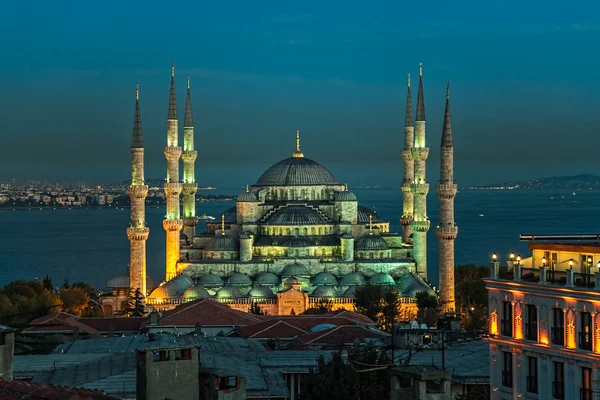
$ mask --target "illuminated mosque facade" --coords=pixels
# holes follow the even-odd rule
[[[427,281],[426,236],[429,225],[425,206],[428,189],[425,171],[428,150],[425,146],[425,121],[422,72],[421,66],[417,103],[417,118],[413,121],[409,76],[406,109],[404,164],[402,233],[391,232],[389,223],[373,210],[360,204],[356,196],[325,167],[304,155],[300,145],[300,132],[296,131],[296,141],[289,157],[275,163],[238,196],[235,207],[226,210],[218,220],[206,222],[206,232],[196,233],[195,197],[197,186],[194,175],[194,165],[197,154],[194,148],[194,125],[188,76],[183,148],[179,147],[177,107],[175,97],[175,73],[172,67],[167,124],[167,145],[164,149],[167,165],[167,178],[164,187],[167,204],[163,226],[166,232],[166,280],[151,291],[146,291],[145,241],[149,234],[144,217],[144,201],[147,190],[143,180],[143,144],[139,102],[137,93],[132,146],[131,222],[128,232],[131,245],[129,275],[113,279],[107,284],[113,295],[104,297],[105,311],[118,311],[128,292],[139,288],[146,296],[148,310],[167,310],[196,299],[209,298],[247,312],[254,302],[268,315],[298,314],[327,302],[334,309],[353,309],[355,288],[367,283],[398,288],[408,319],[416,311],[415,294],[422,291],[436,292]],[[183,159],[183,183],[179,178],[179,159]],[[453,228],[453,207],[445,206],[447,217],[450,211]],[[444,243],[444,253],[451,251],[448,244]],[[443,156],[453,166],[447,151]],[[180,198],[183,198],[183,212],[181,216]],[[445,121],[444,130],[452,133]],[[449,105],[445,108],[449,122]]]

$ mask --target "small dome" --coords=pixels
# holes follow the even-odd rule
[[[275,297],[275,294],[268,287],[259,285],[254,287],[249,291],[249,297],[254,298],[271,298]]]
[[[358,285],[362,285],[366,283],[365,279],[361,273],[357,272],[350,272],[343,276],[340,282],[341,285],[344,286]]]
[[[167,297],[179,297],[183,294],[185,290],[195,285],[190,276],[184,273],[181,273],[157,288],[156,290],[161,288],[167,291],[166,293],[160,297],[164,298]]]
[[[217,291],[215,298],[239,298],[243,297],[243,295],[239,288],[232,286],[226,286]]]
[[[206,298],[210,298],[211,296],[207,290],[204,287],[200,286],[194,286],[185,290],[182,297],[185,299],[193,300],[195,299]]]
[[[271,216],[269,218],[267,222],[268,225],[321,225],[330,223],[323,214],[316,210],[305,206],[294,205],[283,208],[277,211]]]
[[[310,241],[306,238],[300,237],[291,237],[285,239],[281,242],[281,246],[290,247],[307,247],[312,245]]]
[[[339,191],[335,193],[334,197],[334,201],[338,202],[349,201],[357,201],[357,198],[355,194],[347,190],[345,191]]]
[[[338,284],[337,280],[333,274],[326,272],[320,272],[313,277],[313,285],[317,286],[322,285],[336,285]]]
[[[387,273],[379,272],[381,273],[375,273],[375,274],[371,276],[369,280],[371,284],[376,285],[395,285],[395,282],[391,275]]]
[[[430,287],[420,278],[418,276],[411,273],[406,274],[397,279],[397,284],[403,297],[415,297],[416,293],[424,291],[434,295],[435,293],[431,287]]]
[[[240,235],[240,239],[244,240],[247,239],[251,239],[251,237],[249,233],[247,232],[245,232]]]
[[[328,298],[336,297],[339,295],[333,286],[324,285],[326,286],[319,286],[311,293],[311,297]]]
[[[345,233],[340,236],[341,239],[354,239],[354,238],[351,234],[347,233]]]
[[[370,233],[359,238],[356,242],[356,250],[387,250],[387,244],[381,236]]]
[[[239,202],[257,202],[258,198],[254,192],[248,190],[248,187],[245,192],[240,193],[237,198],[238,203]]]
[[[240,287],[247,286],[251,286],[252,282],[250,278],[245,274],[241,273],[233,273],[228,279],[229,285]]]
[[[287,288],[294,286],[301,286],[302,284],[302,282],[295,277],[292,276],[292,277],[287,278],[284,282],[284,286]]]
[[[152,291],[148,297],[152,299],[161,299],[174,298],[178,297],[178,295],[174,289],[174,288],[166,286],[166,284],[158,287]]]
[[[109,280],[106,284],[107,288],[129,288],[130,284],[130,279],[129,274],[125,274],[113,278]]]
[[[349,286],[343,294],[343,297],[353,298],[355,297],[355,293],[357,286],[353,285],[351,286]]]
[[[198,283],[204,287],[218,287],[223,286],[224,282],[222,278],[217,275],[212,273],[202,275],[198,280]]]
[[[281,276],[285,278],[294,276],[295,277],[309,278],[310,274],[308,270],[304,265],[297,263],[292,263],[294,264],[289,264],[284,267],[282,271]]]
[[[221,234],[223,235],[218,235],[214,238],[213,245],[213,250],[218,251],[233,251],[237,250],[236,242],[230,237],[227,235],[225,235]]]
[[[256,285],[269,286],[275,286],[279,285],[280,281],[278,277],[274,274],[269,272],[264,272],[262,273],[256,277],[255,282]]]

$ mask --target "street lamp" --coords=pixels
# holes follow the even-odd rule
[[[496,253],[493,253],[492,256],[492,262],[496,262],[497,261],[497,257]]]
[[[520,265],[521,257],[519,254],[516,259],[517,261],[517,265]]]
[[[569,261],[569,265],[571,269],[573,268],[573,264],[574,264],[572,257]]]
[[[544,256],[542,259],[542,266],[545,267],[547,262],[546,258]]]
[[[510,255],[510,260],[513,261],[514,261],[515,255],[515,254],[511,252]]]

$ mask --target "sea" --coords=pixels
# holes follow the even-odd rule
[[[101,208],[96,209],[76,208],[36,208],[29,210],[0,209],[0,286],[19,279],[42,279],[47,275],[58,285],[64,280],[87,282],[98,288],[104,288],[110,278],[126,273],[129,257],[129,244],[126,234],[129,218],[129,208]],[[503,263],[511,252],[528,257],[527,243],[519,240],[519,234],[549,234],[600,233],[600,190],[583,190],[575,192],[569,189],[553,190],[520,189],[512,190],[485,190],[459,189],[455,203],[455,220],[458,227],[458,236],[455,243],[455,259],[457,264],[489,265],[492,253],[496,252]],[[147,209],[147,224],[151,230],[147,245],[147,264],[149,277],[160,282],[165,278],[165,233],[162,226],[165,211],[163,207]],[[402,194],[400,189],[358,189],[353,189],[361,204],[372,208],[384,219],[390,221],[392,231],[401,232],[399,217],[402,212]],[[435,226],[438,219],[438,200],[433,189],[428,196],[428,214],[433,224],[428,234],[428,265],[429,281],[438,286],[438,242],[435,232]],[[197,202],[197,215],[207,214],[218,218],[223,211],[235,205],[234,201]],[[222,189],[215,193],[234,194],[231,189]],[[201,222],[197,228],[198,232],[204,231],[205,225]]]

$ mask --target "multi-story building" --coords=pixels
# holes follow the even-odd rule
[[[490,278],[484,279],[489,295],[490,353],[490,380],[492,399],[600,399],[600,271],[589,266],[600,254],[600,243],[538,243],[532,241],[529,246],[533,253],[531,268],[524,268],[519,261],[508,261],[513,270],[501,277],[498,263],[494,256]],[[560,240],[574,237],[553,237]]]

